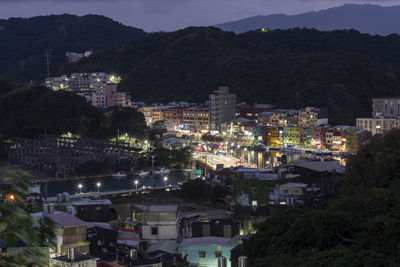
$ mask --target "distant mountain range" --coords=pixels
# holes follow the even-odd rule
[[[45,49],[51,50],[51,76],[63,71],[62,67],[66,62],[65,52],[69,51],[81,53],[92,49],[96,51],[101,49],[108,48],[131,41],[140,39],[147,34],[143,30],[124,25],[109,18],[103,16],[93,15],[80,16],[67,15],[58,15],[40,16],[26,19],[20,18],[0,19],[0,77],[6,73],[8,78],[13,77],[29,80],[33,77],[43,77],[46,72],[46,67],[44,63],[44,53]]]
[[[341,6],[328,9],[316,12],[311,12],[295,15],[290,15],[278,14],[262,16],[256,16],[230,22],[223,23],[215,26],[227,31],[232,31],[236,33],[242,33],[248,31],[262,28],[277,29],[286,29],[298,27],[303,27],[314,28],[320,30],[355,29],[363,33],[386,35],[394,33],[400,33],[400,6],[383,7],[378,5],[374,5],[366,4],[362,5],[352,4],[348,4]]]

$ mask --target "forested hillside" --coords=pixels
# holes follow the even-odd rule
[[[43,79],[46,75],[45,54],[46,49],[51,50],[50,71],[50,75],[55,75],[64,71],[63,66],[67,61],[65,55],[66,51],[82,53],[88,50],[97,50],[111,47],[125,43],[129,41],[141,39],[147,34],[142,30],[127,26],[103,16],[93,15],[88,15],[80,17],[73,15],[51,15],[49,16],[40,16],[27,19],[21,18],[12,18],[5,20],[0,19],[0,76],[19,81],[27,81],[39,79]]]
[[[352,157],[348,163],[348,172],[340,184],[340,193],[336,197],[322,202],[318,209],[300,208],[292,209],[274,216],[259,226],[258,232],[249,241],[246,247],[246,253],[250,258],[250,266],[375,266],[400,266],[400,249],[399,251],[400,233],[399,223],[400,217],[400,197],[398,193],[400,189],[400,175],[399,171],[400,153],[400,130],[394,130],[383,137],[376,136],[370,143],[359,150],[358,154]]]
[[[205,101],[208,93],[221,85],[228,85],[241,101],[275,104],[279,107],[296,108],[312,105],[328,107],[334,123],[353,123],[357,114],[370,113],[371,98],[375,96],[391,96],[400,94],[400,35],[391,35],[386,37],[372,36],[352,30],[327,32],[308,29],[276,30],[267,32],[252,31],[238,35],[211,27],[205,28],[191,28],[169,33],[157,33],[151,34],[142,40],[98,53],[74,66],[68,71],[102,71],[117,72],[123,79],[119,89],[132,91],[133,99],[147,102],[180,100],[195,101]]]

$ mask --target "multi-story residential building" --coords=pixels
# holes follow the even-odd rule
[[[327,109],[323,109],[312,107],[307,107],[305,108],[300,110],[298,116],[298,126],[303,127],[315,127],[323,125],[327,125],[328,123]]]
[[[59,256],[65,255],[67,252],[67,247],[74,246],[77,252],[84,254],[89,254],[89,244],[86,239],[87,223],[68,213],[54,211],[54,205],[48,205],[50,206],[45,205],[43,208],[43,212],[31,214],[34,218],[39,219],[44,216],[48,217],[54,222],[56,227],[55,232],[56,239],[55,240],[55,254]]]
[[[108,83],[106,87],[106,104],[107,108],[115,106],[117,106],[118,102],[117,91],[117,85],[115,84]]]
[[[279,185],[281,184],[276,184],[275,187],[270,187],[269,190],[269,204],[274,205],[287,205],[304,204],[304,202],[301,198],[306,192],[306,190],[308,186],[307,184],[290,182],[285,184]]]
[[[365,130],[370,131],[373,135],[380,134],[384,134],[394,128],[398,128],[399,126],[399,119],[394,117],[377,117],[373,118],[357,118],[356,121],[356,126]]]
[[[178,236],[177,221],[178,223],[179,211],[177,205],[134,205],[134,211],[132,217],[133,221],[141,224],[142,230],[142,239],[147,240],[176,240]]]
[[[92,97],[91,102],[92,105],[98,108],[102,108],[103,109],[107,108],[107,93],[104,91],[100,91],[92,93]]]
[[[184,128],[194,133],[198,132],[205,133],[209,131],[209,108],[205,106],[199,106],[197,107],[191,107],[183,110],[183,120]]]
[[[47,78],[45,81],[46,86],[54,90],[62,90],[71,91],[83,97],[94,106],[100,108],[106,108],[116,106],[131,107],[131,97],[129,93],[123,92],[117,92],[117,79],[115,76],[104,73],[73,73],[70,77],[63,75],[59,77]]]
[[[139,112],[143,113],[146,123],[148,126],[152,124],[153,122],[153,108],[155,107],[149,106],[145,106],[138,108],[138,112]]]
[[[105,90],[107,84],[111,79],[112,75],[109,75],[105,73],[96,72],[94,73],[74,73],[70,76],[64,75],[57,77],[46,78],[45,83],[46,86],[54,90],[79,91],[100,91]]]
[[[163,106],[157,106],[159,107],[154,107],[152,110],[152,121],[153,123],[157,121],[164,120],[164,111],[165,111],[167,107]]]
[[[49,267],[96,267],[97,265],[97,261],[100,259],[89,255],[83,254],[80,253],[75,251],[75,247],[73,246],[69,246],[71,247],[68,247],[66,255],[59,256],[54,258],[50,259],[50,263]]]
[[[259,113],[266,112],[271,110],[276,107],[274,105],[266,104],[258,104],[248,105],[244,103],[242,103],[237,105],[236,113],[236,117],[241,117],[252,120],[257,120],[257,118]]]
[[[298,121],[298,110],[297,110],[276,109],[271,111],[259,113],[257,120],[257,121],[259,125],[270,126],[282,127],[285,126],[296,126]]]
[[[237,244],[233,242],[228,238],[210,236],[206,237],[191,238],[183,239],[178,248],[179,254],[186,256],[191,267],[193,265],[198,266],[222,266],[231,267],[231,251]],[[220,265],[217,263],[222,260],[221,257],[223,257],[226,264]]]
[[[220,131],[220,124],[224,122],[230,122],[236,118],[236,95],[229,93],[229,87],[219,87],[218,89],[209,95],[209,128],[211,133],[216,133]]]
[[[173,108],[169,108],[165,109],[164,114],[164,119],[170,121],[172,121],[177,130],[179,128],[180,125],[181,127],[184,121],[183,117],[183,108],[179,108],[175,107]]]
[[[283,144],[286,146],[299,146],[300,144],[300,132],[298,127],[283,127]]]
[[[398,128],[400,125],[399,121],[400,117],[400,97],[381,97],[379,98],[373,98],[372,102],[372,118],[357,118],[356,123],[357,127],[361,128],[368,131],[372,132],[372,135],[379,134],[384,134],[394,128]]]
[[[379,97],[377,98],[373,98],[372,101],[373,118],[380,117],[384,117],[386,118],[391,117],[395,117],[400,114],[400,97]]]

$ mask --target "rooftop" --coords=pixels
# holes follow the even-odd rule
[[[318,172],[327,172],[327,171],[331,172],[335,170],[336,172],[340,173],[344,173],[345,171],[345,167],[341,165],[338,161],[299,161],[290,163],[296,166]]]
[[[63,227],[68,227],[75,226],[86,225],[87,223],[72,215],[68,213],[60,212],[54,212],[56,213],[52,213],[46,214],[44,215],[50,218],[57,224]]]
[[[80,262],[84,261],[98,259],[89,255],[83,254],[76,252],[74,262]],[[68,259],[67,255],[62,255],[64,256],[61,256],[53,258],[53,260],[61,261],[64,262],[72,262]]]
[[[110,205],[112,204],[110,200],[108,199],[95,200],[87,199],[82,199],[84,200],[74,201],[73,200],[72,205]]]
[[[230,244],[231,239],[229,238],[228,238],[210,236],[208,237],[188,238],[182,240],[182,241],[179,246],[179,247],[196,246],[200,246],[215,245],[222,246],[233,247],[236,245]]]
[[[289,183],[282,184],[281,186],[290,187],[298,187],[305,188],[309,185],[301,183],[299,183],[289,182]]]

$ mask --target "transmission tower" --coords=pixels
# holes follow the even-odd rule
[[[45,61],[47,69],[47,78],[51,77],[50,76],[50,72],[51,56],[51,49],[45,49],[44,52]]]

